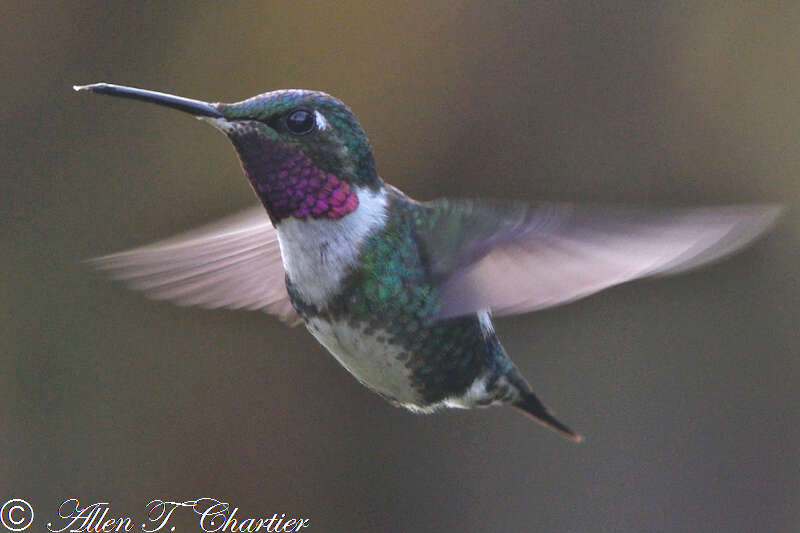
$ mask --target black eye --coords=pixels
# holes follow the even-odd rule
[[[288,130],[295,135],[304,135],[309,133],[314,129],[315,123],[315,118],[312,112],[304,109],[296,109],[289,113],[286,118],[286,125]]]

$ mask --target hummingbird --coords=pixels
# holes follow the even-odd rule
[[[301,324],[361,383],[395,405],[420,414],[447,408],[470,408],[508,405],[572,441],[583,440],[540,401],[498,340],[491,317],[528,312],[568,303],[627,281],[680,273],[721,258],[753,241],[775,221],[781,208],[772,204],[682,208],[661,208],[453,199],[416,201],[379,177],[369,139],[352,112],[342,101],[320,91],[278,89],[235,103],[211,103],[148,90],[97,82],[73,89],[144,101],[182,111],[212,125],[230,139],[260,206],[168,240],[92,260],[95,265],[153,298],[202,307],[262,310],[291,325]]]

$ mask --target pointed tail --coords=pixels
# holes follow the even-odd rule
[[[511,405],[539,424],[557,432],[562,436],[576,443],[583,440],[584,437],[574,432],[568,427],[558,420],[552,414],[532,392],[525,392],[520,399],[513,403]]]

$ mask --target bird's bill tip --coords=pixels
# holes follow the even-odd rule
[[[103,84],[96,83],[95,84],[79,85],[74,85],[72,86],[73,90],[78,92],[89,91],[94,91],[94,90],[98,85],[102,85]]]

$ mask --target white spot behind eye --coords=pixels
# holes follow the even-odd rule
[[[329,124],[325,117],[317,110],[315,110],[315,117],[316,125],[318,129],[323,131],[329,128]]]

